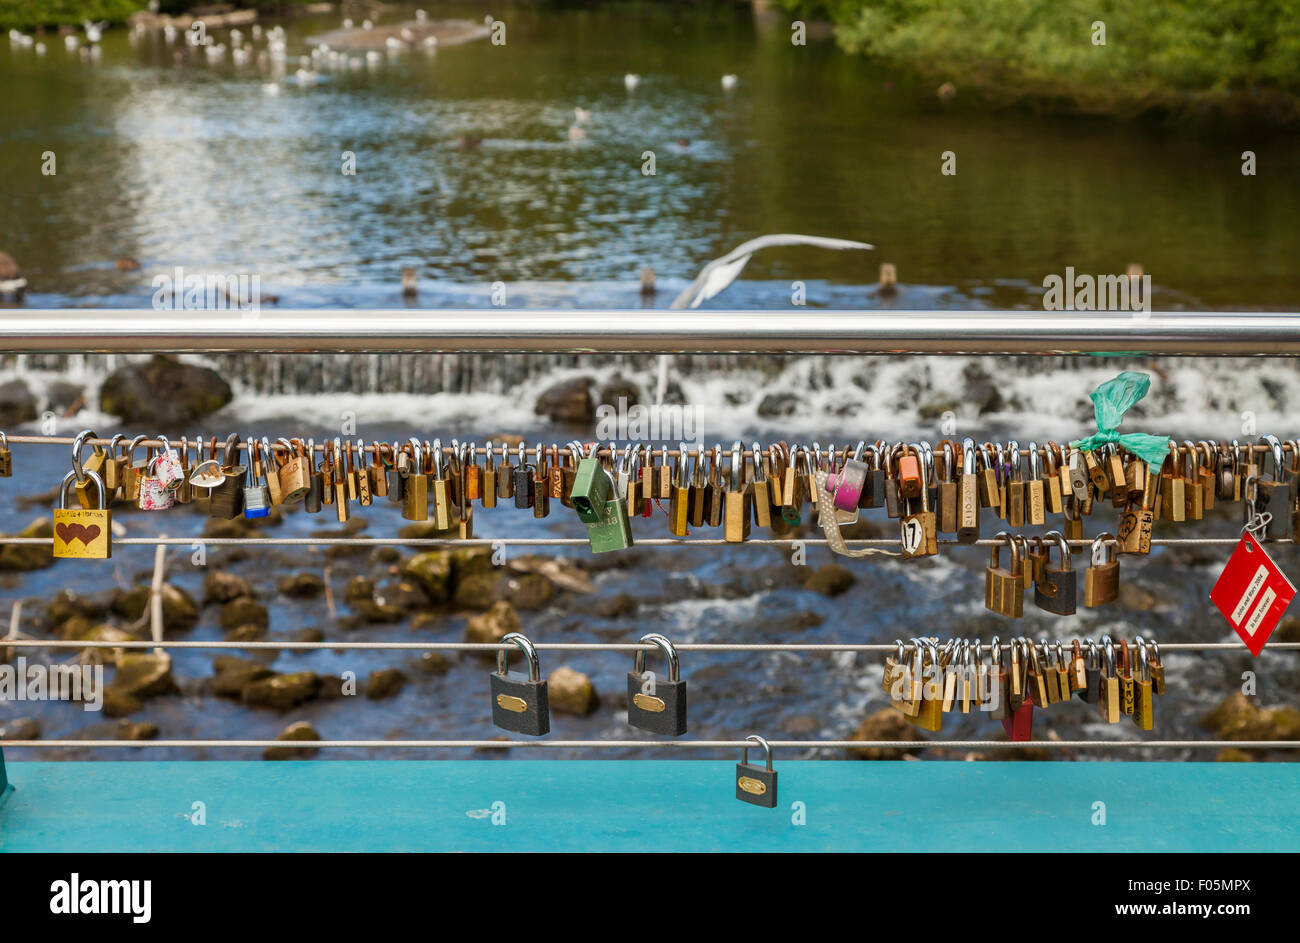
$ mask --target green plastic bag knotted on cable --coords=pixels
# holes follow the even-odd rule
[[[1093,402],[1098,432],[1084,439],[1069,443],[1071,447],[1084,451],[1097,451],[1109,444],[1115,444],[1146,461],[1151,473],[1158,474],[1170,450],[1170,437],[1140,433],[1119,433],[1117,429],[1126,412],[1146,395],[1150,386],[1150,377],[1142,373],[1126,371],[1100,385],[1090,396]]]

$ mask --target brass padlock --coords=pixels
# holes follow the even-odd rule
[[[302,440],[296,437],[288,441],[281,439],[280,442],[288,446],[290,450],[287,460],[279,469],[277,474],[280,494],[280,502],[288,506],[305,500],[311,486],[310,477],[310,462]]]
[[[68,472],[62,481],[59,491],[59,506],[53,511],[53,533],[52,556],[61,559],[107,559],[111,557],[111,513],[107,506],[102,479],[96,472],[86,472],[87,485],[94,485],[97,507],[72,509],[68,507],[68,486],[76,483],[76,471]]]

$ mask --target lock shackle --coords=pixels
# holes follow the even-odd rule
[[[87,438],[98,438],[97,434],[91,430],[87,429],[80,432],[75,438],[72,448],[72,464],[75,477],[79,485],[85,482],[85,474],[81,460],[81,451]]]
[[[1142,641],[1140,635],[1135,638],[1137,645],[1137,656],[1139,671],[1139,680],[1148,683],[1152,680],[1150,662],[1148,657],[1146,645]]]
[[[1109,540],[1111,544],[1111,552],[1107,554],[1107,562],[1111,562],[1111,560],[1118,548],[1118,543],[1116,538],[1108,532],[1103,532],[1094,539],[1091,544],[1092,553],[1095,555],[1098,546],[1104,546],[1105,541]]]
[[[1019,570],[1021,559],[1018,545],[1015,538],[1005,531],[1001,531],[994,535],[994,540],[1005,540],[1010,550],[1012,561],[1011,571],[1014,575]],[[1001,545],[994,543],[991,549],[991,563],[995,568],[999,565],[1000,559],[999,554]]]
[[[443,448],[441,438],[434,438],[431,450],[432,468],[433,474],[436,479],[442,479],[444,470],[443,465]]]
[[[990,652],[992,664],[1001,668],[1002,656],[1002,647],[999,636],[993,636],[990,643]]]
[[[538,654],[532,642],[524,634],[511,632],[501,638],[501,644],[515,644],[524,654],[528,663],[529,680],[535,682],[540,680],[540,668]],[[497,651],[497,674],[503,676],[508,675],[508,663],[509,649],[503,648]]]
[[[1272,434],[1264,434],[1259,437],[1259,442],[1268,445],[1270,452],[1265,454],[1265,460],[1271,452],[1274,460],[1274,468],[1273,477],[1269,480],[1280,482],[1284,480],[1284,475],[1282,463],[1282,447],[1279,438]],[[1261,477],[1263,475],[1265,464],[1262,460],[1259,465]]]
[[[762,450],[759,442],[755,441],[751,446],[753,465],[753,480],[756,482],[765,482],[766,478],[762,466]]]
[[[265,457],[264,461],[270,465],[274,466],[274,454],[268,436],[263,436],[260,441],[261,450]]]
[[[239,462],[239,437],[237,433],[232,433],[226,438],[222,453],[224,466],[236,467]],[[128,460],[132,455],[140,439],[133,440],[128,450]]]
[[[922,491],[928,490],[929,483],[934,476],[935,465],[933,452],[928,442],[916,442],[911,445],[916,451],[920,460],[921,465]]]
[[[121,432],[113,435],[110,441],[109,450],[110,457],[115,456],[120,442],[126,437]],[[0,431],[0,447],[7,447],[7,439],[4,438],[4,433]],[[201,448],[201,440],[198,440],[196,445]]]
[[[1195,443],[1191,439],[1182,441],[1185,451],[1182,456],[1182,469],[1185,477],[1191,475],[1198,479],[1201,467],[1200,454]]]
[[[680,679],[680,665],[677,650],[670,640],[661,634],[652,633],[641,637],[640,642],[653,644],[663,652],[667,659],[669,667],[669,679],[674,682]],[[645,670],[646,650],[638,649],[635,654],[634,663],[634,673],[641,676]]]
[[[1040,457],[1038,444],[1034,441],[1030,441],[1029,446],[1029,469],[1031,479],[1038,479],[1042,477],[1042,463]]]
[[[737,440],[733,444],[731,451],[730,466],[731,487],[733,491],[738,491],[742,488],[744,466],[743,459],[743,447],[741,442]]]
[[[1020,478],[1023,459],[1018,440],[1009,440],[1006,444],[1006,449],[1003,458],[1007,472],[1008,480]]]
[[[973,438],[969,437],[964,437],[961,446],[962,471],[963,475],[974,475],[977,471],[977,449]]]
[[[257,461],[259,446],[257,442],[250,437],[247,444],[248,456],[248,461],[245,470],[245,485],[250,488],[256,486],[256,478],[254,472],[255,465]]]
[[[335,437],[333,441],[332,452],[332,458],[335,471],[335,481],[342,480],[346,474],[345,467],[343,463],[344,451],[341,438]]]
[[[895,644],[897,649],[896,654],[896,661],[901,665],[906,663],[906,647],[901,639],[896,639]]]
[[[772,751],[770,746],[766,740],[762,737],[757,735],[748,735],[745,740],[754,742],[764,750],[766,762],[766,771],[772,771]],[[748,764],[748,753],[749,747],[747,746],[742,748],[742,764]]]
[[[0,430],[0,448],[7,449],[8,447],[7,434],[2,430]]]
[[[1044,534],[1041,539],[1054,542],[1061,550],[1064,569],[1068,570],[1072,569],[1072,557],[1068,541],[1060,531],[1053,530]]]
[[[92,482],[95,486],[98,497],[98,505],[97,510],[102,510],[107,508],[103,481],[95,471],[85,471],[84,476]],[[63,477],[59,492],[58,509],[67,510],[68,486],[77,480],[75,470],[71,470]]]
[[[674,469],[675,487],[680,488],[685,488],[689,487],[688,475],[688,464],[687,447],[684,442],[679,442],[675,458]]]

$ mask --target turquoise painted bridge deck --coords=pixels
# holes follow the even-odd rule
[[[563,761],[9,762],[7,773],[16,789],[0,812],[0,851],[651,851],[702,850],[735,851],[1003,851],[1027,848],[1049,851],[1300,851],[1300,763],[1070,763],[794,761],[779,763],[779,805],[770,811],[734,799],[734,761]],[[190,823],[195,802],[204,803],[206,825]],[[1101,802],[1105,804],[1105,825],[1095,824]]]

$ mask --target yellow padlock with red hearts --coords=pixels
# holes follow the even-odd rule
[[[107,559],[111,557],[111,513],[106,502],[103,480],[93,471],[83,472],[95,487],[99,508],[68,508],[68,487],[76,483],[76,471],[69,471],[63,480],[60,488],[59,505],[53,512],[53,557],[58,558],[85,559]]]

